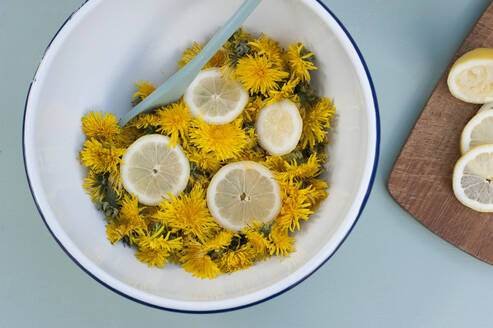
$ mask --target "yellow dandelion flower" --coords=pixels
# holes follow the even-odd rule
[[[179,69],[183,68],[187,64],[201,52],[203,48],[198,42],[194,42],[191,48],[185,50],[181,59],[178,63],[179,65]],[[227,60],[227,54],[223,49],[219,49],[216,53],[209,61],[204,67],[204,69],[215,67],[220,67],[225,64]]]
[[[328,184],[324,181],[320,179],[309,179],[305,181],[312,187],[312,191],[308,194],[308,198],[311,204],[311,208],[314,210],[317,208],[321,201],[327,198],[328,194],[326,190],[328,188]]]
[[[119,219],[121,224],[125,221],[129,222],[133,221],[137,221],[141,218],[140,215],[141,210],[138,205],[138,197],[133,195],[127,194],[125,194],[122,200],[122,206],[120,211],[120,215]]]
[[[233,120],[230,124],[232,124],[240,128],[242,128],[243,127],[244,119],[242,115],[239,115],[238,117]]]
[[[108,179],[108,183],[116,194],[119,196],[123,195],[122,194],[124,189],[122,180],[120,175],[120,171],[118,169],[117,171],[113,171],[109,174]]]
[[[287,162],[280,156],[267,156],[265,160],[261,163],[264,165],[272,171],[279,172],[284,172],[288,166],[288,162]]]
[[[168,258],[168,263],[179,265],[180,265],[180,259],[181,255],[180,253],[182,252],[177,252],[179,253],[171,253]]]
[[[284,99],[288,99],[294,101],[295,103],[299,103],[299,96],[294,93],[297,86],[300,80],[296,77],[291,77],[287,82],[283,84],[279,90],[272,90],[269,94],[271,98],[267,100],[266,105],[274,104]]]
[[[100,175],[99,175],[92,170],[89,170],[88,176],[84,179],[83,187],[87,193],[91,196],[91,200],[94,202],[99,201],[101,201],[105,195],[105,192],[104,187],[101,183],[101,179]]]
[[[168,232],[165,237],[162,233],[164,230],[164,226],[163,226],[151,235],[147,232],[135,238],[135,242],[138,246],[140,248],[148,249],[165,251],[169,253],[175,252],[181,250],[183,247],[182,237],[178,237],[170,240],[171,232]]]
[[[138,86],[138,91],[134,93],[133,98],[134,99],[138,99],[140,98],[141,100],[145,98],[153,92],[157,88],[155,88],[153,83],[149,83],[149,81],[147,81],[141,80],[140,84],[136,82],[134,84],[137,88]]]
[[[81,119],[82,125],[82,129],[85,134],[87,138],[95,138],[104,141],[110,141],[114,138],[120,133],[120,129],[116,120],[116,116],[112,114],[105,113],[103,117],[102,111],[94,113],[92,110]]]
[[[117,223],[113,220],[106,225],[106,229],[107,239],[111,242],[109,243],[114,244],[119,241],[123,238],[123,235],[119,232]]]
[[[147,221],[154,222],[153,218],[154,216],[158,211],[158,207],[156,206],[142,206],[141,209],[141,213],[147,223]]]
[[[204,67],[205,69],[215,67],[221,67],[226,64],[228,58],[227,55],[226,51],[223,49],[221,49],[216,52],[216,53],[209,61]]]
[[[277,67],[266,57],[255,54],[256,55],[248,55],[239,59],[236,67],[235,76],[251,94],[260,93],[266,96],[274,90],[279,89],[279,84],[277,84],[290,75],[286,72],[281,70]]]
[[[248,138],[244,131],[238,126],[232,123],[220,125],[209,124],[199,119],[195,121],[193,128],[189,132],[191,143],[205,153],[211,152],[215,154],[219,160],[227,160],[235,157],[248,145]]]
[[[250,41],[254,39],[254,37],[243,28],[240,28],[233,34],[232,39],[231,37],[233,43],[237,43],[241,41]]]
[[[264,259],[266,258],[271,247],[271,242],[261,233],[257,231],[249,229],[245,229],[244,232],[249,243],[253,249],[257,257]]]
[[[319,179],[308,179],[306,182],[311,185],[314,189],[320,190],[324,190],[328,188],[328,185],[326,181]]]
[[[331,126],[331,121],[335,114],[335,107],[331,99],[327,98],[322,98],[311,108],[306,108],[300,112],[301,114],[303,122],[303,129],[301,139],[302,148],[308,147],[313,148],[317,142],[318,143],[323,142],[326,136],[328,130]]]
[[[245,131],[248,138],[248,143],[246,147],[241,151],[239,155],[235,157],[234,161],[250,161],[261,162],[265,159],[266,153],[258,144],[258,137],[256,133],[254,127]]]
[[[257,220],[253,220],[251,223],[242,230],[243,232],[250,231],[259,231],[263,233],[269,232],[266,230],[269,226],[268,222],[267,224]]]
[[[209,256],[204,254],[199,245],[192,244],[184,250],[184,255],[180,258],[180,262],[182,262],[182,266],[186,272],[192,273],[192,276],[197,277],[204,279],[206,278],[211,279],[216,278],[220,273],[218,266],[212,260]]]
[[[216,235],[212,238],[204,242],[203,248],[205,252],[207,252],[215,250],[220,250],[225,248],[230,245],[232,240],[235,235],[232,231],[223,229]]]
[[[127,124],[124,128],[121,129],[121,133],[115,138],[114,142],[115,146],[119,147],[120,148],[127,148],[137,139],[142,135],[141,131],[137,128],[133,126],[131,126]]]
[[[202,47],[199,43],[195,42],[194,42],[191,47],[186,49],[183,53],[182,59],[178,61],[179,68],[183,67],[200,53],[202,49]]]
[[[293,160],[291,163],[286,163],[286,167],[284,172],[277,173],[277,177],[281,180],[286,181],[296,179],[311,178],[315,177],[319,175],[321,171],[320,161],[318,157],[317,153],[313,153],[308,159],[305,163],[297,164],[297,162]]]
[[[82,164],[89,167],[96,173],[106,173],[117,172],[119,166],[122,162],[121,157],[125,152],[127,150],[120,148],[114,147],[110,145],[104,144],[93,138],[85,141],[84,148],[81,152],[81,160]]]
[[[256,120],[258,114],[262,108],[266,106],[266,101],[261,97],[257,96],[255,97],[251,97],[250,100],[245,107],[244,111],[243,112],[243,117],[246,121],[253,122]]]
[[[272,247],[270,251],[270,255],[281,256],[281,260],[285,256],[289,256],[289,253],[295,251],[293,244],[295,242],[295,238],[289,237],[288,230],[280,228],[277,224],[273,224],[272,231],[269,238],[272,244]]]
[[[220,259],[220,268],[222,272],[229,273],[234,272],[239,270],[243,270],[253,265],[252,255],[252,249],[246,245],[243,245],[240,249],[236,250],[232,250],[224,253]]]
[[[260,38],[254,40],[249,42],[250,47],[260,55],[266,56],[271,62],[275,65],[279,67],[284,67],[283,53],[283,49],[279,46],[278,42],[275,41],[267,37],[262,33]]]
[[[189,110],[188,106],[182,99],[179,102],[168,105],[157,110],[156,114],[159,118],[159,127],[157,131],[169,136],[171,141],[168,147],[174,147],[178,142],[180,137],[184,145],[187,140],[187,135],[190,124],[193,119],[193,117]]]
[[[155,127],[159,125],[160,121],[159,120],[159,116],[153,113],[142,113],[132,119],[127,125],[127,126],[134,127],[139,129],[143,129],[147,128],[151,126]]]
[[[255,129],[253,128],[246,130],[246,134],[248,138],[248,144],[246,148],[248,149],[252,149],[254,147],[258,145],[258,141],[259,137],[258,136],[255,132]]]
[[[303,44],[299,42],[295,44],[288,47],[287,57],[290,68],[292,73],[298,78],[302,81],[310,81],[310,70],[314,70],[318,69],[312,62],[313,53],[308,51]]]
[[[149,248],[144,247],[143,249],[139,247],[137,253],[135,253],[136,258],[141,262],[148,265],[148,267],[158,267],[163,268],[168,261],[169,253],[165,250],[160,250]]]
[[[302,188],[302,182],[294,182],[290,181],[281,184],[282,203],[279,215],[276,219],[276,224],[279,228],[292,231],[296,229],[300,230],[299,220],[308,220],[310,214],[312,214],[311,203],[308,195],[313,191],[312,187]]]
[[[188,195],[183,193],[178,197],[171,196],[171,200],[163,199],[159,206],[160,210],[156,213],[155,218],[163,223],[172,229],[182,230],[187,235],[192,235],[203,241],[215,231],[219,230],[219,227],[211,215],[206,205],[205,190],[199,185],[195,185]]]
[[[117,235],[120,235],[120,240],[123,236],[127,236],[132,239],[131,232],[135,231],[136,232],[146,229],[146,225],[144,220],[141,214],[141,210],[138,206],[138,201],[137,197],[125,194],[121,202],[121,208],[119,213],[115,221],[111,221],[107,228],[107,233],[110,241],[115,240]]]
[[[187,158],[190,162],[194,162],[199,169],[205,171],[213,173],[217,171],[220,167],[221,163],[217,156],[213,153],[209,152],[210,153],[204,153],[195,147],[188,145],[184,147]]]
[[[253,150],[244,150],[233,160],[238,161],[248,161],[261,162],[264,158],[264,154]]]
[[[322,142],[318,144],[318,146],[322,147],[318,149],[318,155],[320,163],[325,164],[323,163],[327,163],[327,155],[325,152],[325,146],[329,144],[329,142],[326,137]]]
[[[311,204],[311,208],[314,210],[316,210],[322,201],[328,197],[328,193],[324,190],[320,190],[314,189],[313,192],[308,195]]]
[[[181,250],[183,247],[183,245],[180,237],[170,240],[169,239],[171,232],[170,232],[165,236],[167,237],[162,236],[155,238],[150,241],[149,242],[149,248],[154,249],[158,249],[165,250],[168,252],[175,252]]]
[[[202,188],[206,190],[210,182],[210,178],[207,177],[199,174],[195,174],[194,176],[190,176],[190,178],[189,185],[192,186],[196,185],[196,184],[202,187]]]

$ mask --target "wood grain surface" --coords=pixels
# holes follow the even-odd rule
[[[433,232],[464,251],[488,263],[493,265],[493,213],[478,213],[464,206],[455,198],[452,188],[452,177],[454,165],[460,156],[459,143],[461,131],[470,118],[476,113],[480,106],[463,102],[451,96],[446,83],[449,70],[456,59],[468,51],[480,47],[493,48],[493,1],[460,47],[441,78],[414,126],[394,165],[388,181],[388,188],[394,199],[415,218]]]

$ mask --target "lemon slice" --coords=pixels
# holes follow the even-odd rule
[[[463,130],[461,135],[460,148],[462,153],[466,152],[470,149],[477,146],[485,144],[493,143],[493,110],[483,110],[485,111],[478,112],[466,125]]]
[[[207,123],[224,124],[231,122],[242,112],[248,101],[248,93],[243,90],[240,83],[231,79],[224,78],[220,70],[216,68],[201,71],[187,89],[184,95],[184,101],[189,105],[191,113],[196,117],[198,116]]]
[[[297,145],[300,139],[303,127],[303,123],[297,107],[293,102],[287,100],[283,100],[279,102],[262,108],[258,116],[256,123],[256,132],[259,138],[260,145],[272,155],[284,155],[290,153]]]
[[[280,188],[272,173],[264,166],[255,162],[247,161],[242,161],[229,164],[221,168],[213,177],[207,191],[207,203],[210,211],[220,225],[237,232],[255,220],[266,223],[276,217],[280,210],[281,205]]]
[[[493,144],[487,144],[473,148],[459,159],[455,166],[453,174],[453,187],[454,193],[458,200],[466,206],[481,212],[493,212]]]
[[[493,102],[489,103],[487,103],[482,106],[481,107],[478,111],[478,113],[491,109],[493,109]]]
[[[451,93],[456,97],[466,102],[482,104],[493,101],[493,49],[483,48],[478,48],[467,53],[461,57],[455,62],[450,71],[447,82]]]
[[[120,172],[123,185],[128,192],[137,196],[140,203],[151,206],[156,205],[161,201],[162,197],[169,198],[168,193],[175,195],[184,190],[188,182],[190,172],[189,163],[184,153],[179,146],[168,148],[170,141],[168,137],[158,134],[142,136],[129,146],[125,154],[122,159],[124,163],[121,166]]]

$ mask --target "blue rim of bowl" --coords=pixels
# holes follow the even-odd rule
[[[164,307],[142,301],[124,293],[102,281],[90,272],[73,257],[56,237],[47,222],[42,212],[33,190],[27,167],[25,152],[25,124],[28,102],[32,85],[38,70],[47,52],[54,40],[62,29],[81,8],[91,0],[85,0],[63,23],[50,41],[43,54],[40,63],[28,88],[24,109],[22,133],[22,147],[24,166],[30,191],[41,218],[52,236],[58,244],[69,257],[81,269],[96,281],[117,294],[136,302],[153,308],[175,312],[202,314],[227,312],[241,309],[259,304],[274,298],[290,290],[302,282],[314,273],[330,259],[335,254],[351,232],[359,219],[370,195],[375,180],[379,158],[380,148],[380,137],[381,133],[379,109],[374,85],[367,65],[362,54],[351,35],[345,27],[332,11],[320,0],[316,0],[337,23],[344,32],[354,48],[364,68],[371,90],[375,112],[376,134],[376,145],[372,171],[366,192],[355,220],[346,234],[331,254],[312,271],[291,285],[282,290],[264,298],[250,303],[235,307],[223,309],[198,311],[177,309]]]

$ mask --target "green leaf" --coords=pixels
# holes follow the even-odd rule
[[[270,235],[273,222],[269,222],[271,223],[263,223],[259,230],[259,234],[260,233],[266,238]]]
[[[287,161],[291,163],[293,161],[295,161],[298,166],[304,162],[306,158],[302,151],[298,150],[296,150],[288,154],[288,156]]]
[[[97,209],[105,214],[106,218],[110,220],[115,218],[119,213],[121,207],[118,201],[119,197],[118,195],[111,186],[108,179],[109,175],[108,173],[102,173],[96,175],[96,181],[94,187],[99,188],[100,192],[103,197],[100,201],[96,201],[95,205]]]
[[[308,82],[302,82],[304,83],[299,83],[295,89],[295,95],[296,93],[299,97],[301,105],[306,108],[305,105],[313,105],[319,99],[318,97]]]

